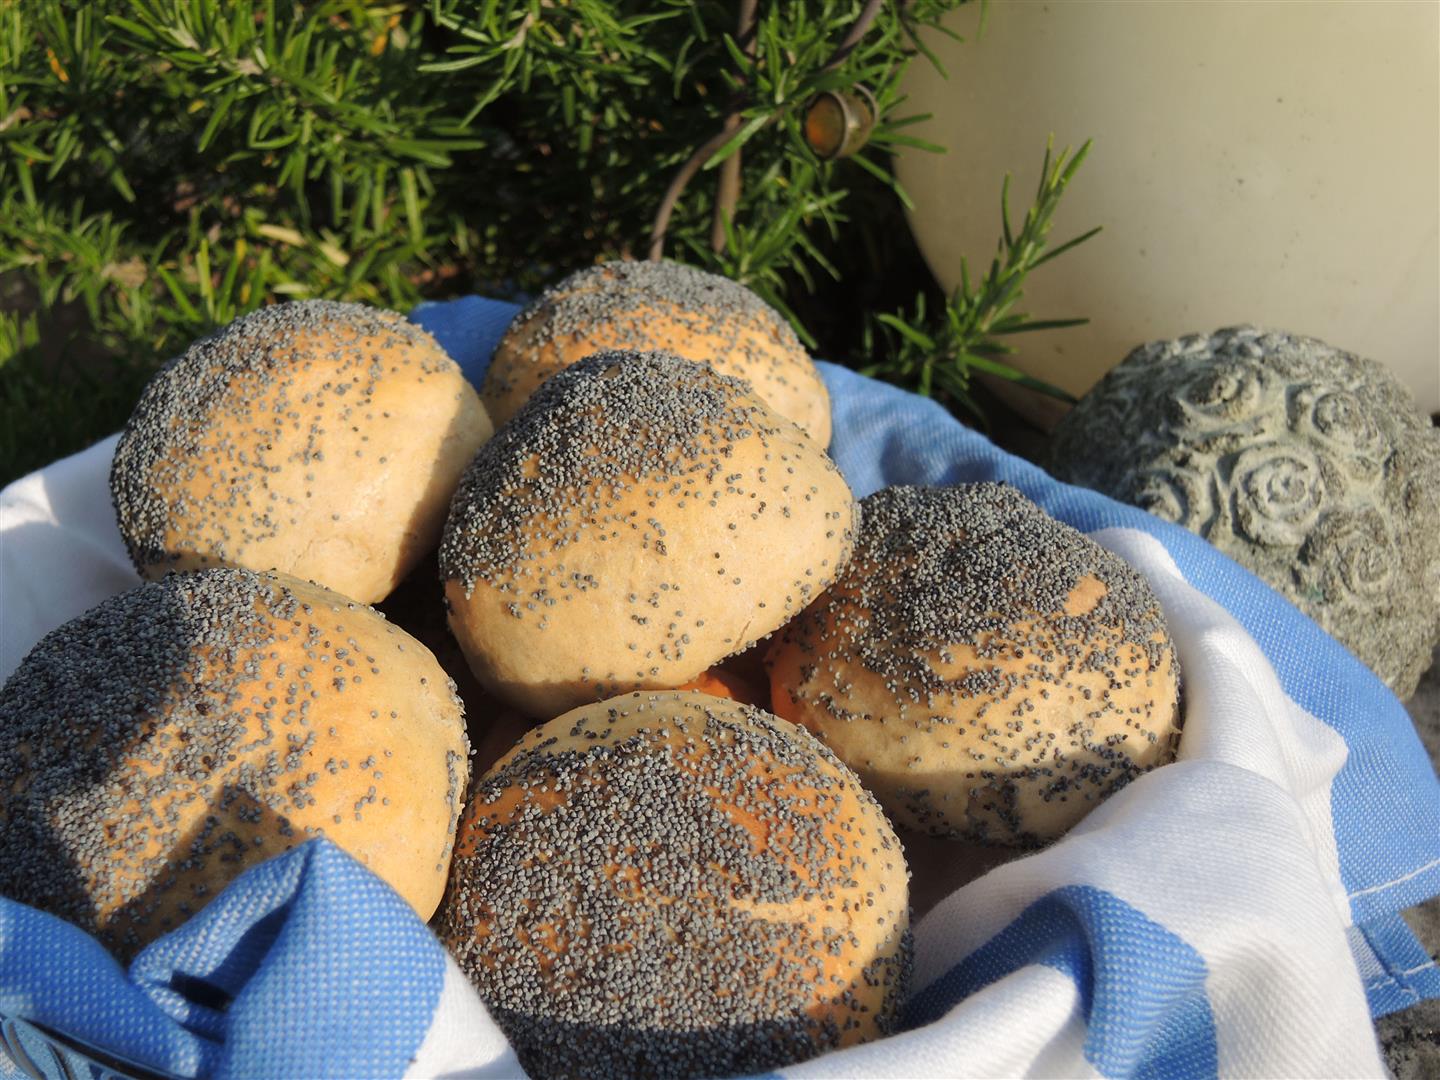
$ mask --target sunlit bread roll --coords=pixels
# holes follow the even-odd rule
[[[465,466],[493,429],[474,390],[431,336],[398,315],[353,304],[312,301],[270,306],[237,320],[170,362],[148,384],[117,445],[110,481],[120,530],[138,571],[152,579],[169,570],[224,565],[292,573],[367,603],[383,598],[438,540],[448,501]]]
[[[496,425],[505,423],[548,377],[585,356],[604,349],[670,351],[688,359],[708,363],[724,374],[747,379],[765,404],[797,424],[823,448],[829,445],[831,430],[829,395],[816,367],[785,318],[748,289],[727,278],[671,261],[616,261],[581,270],[546,291],[515,319],[496,349],[480,394]]]
[[[169,576],[114,597],[50,634],[32,650],[0,692],[0,893],[74,922],[124,958],[197,911],[243,870],[315,836],[325,836],[362,861],[427,918],[440,900],[468,770],[463,718],[449,682],[428,651],[368,608],[307,582],[241,570],[219,569]]]
[[[846,768],[805,731],[750,706],[689,692],[634,693],[574,710],[532,732],[476,785],[463,816],[437,930],[506,1032],[528,1074],[535,1077],[724,1076],[760,1072],[889,1033],[895,1024],[909,968],[907,872],[901,847],[878,805]]]
[[[840,472],[817,445],[755,398],[747,384],[668,353],[606,353],[594,355],[558,373],[480,450],[456,492],[439,555],[452,628],[481,685],[527,715],[545,719],[578,705],[631,689],[675,688],[780,627],[823,590],[850,554],[856,503]]]
[[[810,728],[859,774],[897,824],[922,831],[1004,845],[1033,845],[1063,834],[1101,800],[1140,774],[1173,759],[1179,736],[1178,667],[1158,602],[1144,579],[1128,564],[1003,484],[979,484],[948,488],[888,488],[861,501],[862,523],[854,557],[836,584],[773,642],[768,656],[775,713]]]

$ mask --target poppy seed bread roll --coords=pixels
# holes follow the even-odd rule
[[[670,351],[685,358],[710,364],[720,373],[746,379],[763,402],[798,425],[824,449],[831,439],[829,395],[813,361],[786,320],[750,290],[727,278],[670,261],[615,261],[582,270],[551,287],[516,318],[498,345],[482,386],[481,397],[497,425],[505,423],[548,377],[579,359],[601,350]]]
[[[484,688],[528,715],[545,718],[628,689],[675,688],[780,627],[823,590],[849,556],[855,520],[855,501],[834,463],[793,425],[767,408],[743,382],[672,354],[608,352],[589,357],[557,374],[476,455],[453,500],[439,559],[453,631]]]
[[[768,656],[774,712],[812,730],[861,776],[899,826],[993,844],[1028,846],[1056,838],[1108,795],[1140,774],[1173,758],[1179,734],[1178,667],[1157,600],[1139,572],[1076,530],[1059,522],[1007,485],[980,484],[946,488],[887,488],[864,499],[855,555],[838,581],[772,643]]]
[[[0,691],[0,894],[40,908],[83,927],[123,959],[187,918],[247,868],[316,836],[325,836],[362,861],[428,919],[442,894],[468,767],[464,722],[450,683],[427,650],[370,609],[310,583],[242,570],[220,569],[172,575],[112,598],[43,638]]]
[[[316,581],[364,603],[382,599],[438,541],[449,499],[467,463],[493,429],[474,390],[431,335],[396,314],[353,304],[311,301],[267,307],[233,322],[169,363],[149,382],[117,445],[109,482],[121,532],[138,571],[152,580],[169,571],[221,565],[283,572]]]
[[[880,808],[848,769],[805,731],[752,707],[694,692],[633,693],[572,711],[534,730],[477,783],[461,822],[452,872],[436,929],[516,1048],[527,1074],[537,1077],[721,1076],[761,1072],[892,1032],[910,968],[907,872],[901,846]]]

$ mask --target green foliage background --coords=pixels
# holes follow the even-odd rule
[[[419,300],[472,292],[519,295],[600,258],[644,256],[655,209],[674,171],[739,108],[739,135],[687,187],[670,226],[666,253],[742,280],[790,315],[809,342],[828,355],[967,405],[971,359],[1004,355],[995,334],[1026,327],[1006,304],[984,300],[959,339],[907,236],[887,154],[908,139],[898,79],[921,48],[916,31],[934,25],[957,0],[882,4],[871,28],[839,66],[826,64],[864,6],[854,0],[777,0],[760,3],[752,56],[736,40],[736,4],[674,0],[441,0],[403,3],[188,0],[0,0],[0,484],[119,427],[153,369],[208,330],[268,301],[305,297],[352,299],[406,311]],[[804,141],[799,105],[818,92],[862,83],[874,93],[883,116],[863,154],[841,162],[822,162]],[[722,253],[709,242],[717,163],[743,142],[743,186]],[[861,324],[860,310],[891,312],[888,323]],[[1039,254],[1019,252],[1019,278]],[[1043,244],[1048,214],[1027,237]],[[928,292],[933,325],[922,324]],[[1013,235],[1000,253],[1018,254]]]

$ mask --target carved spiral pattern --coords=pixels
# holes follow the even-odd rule
[[[1237,530],[1254,542],[1274,546],[1297,546],[1303,542],[1325,506],[1326,489],[1319,458],[1301,444],[1272,443],[1247,449],[1240,453],[1234,463],[1231,476]]]
[[[1267,398],[1267,382],[1263,370],[1254,363],[1237,357],[1230,357],[1216,363],[1200,366],[1199,373],[1177,392],[1178,400],[1197,420],[1228,424],[1243,420],[1259,411]]]
[[[1440,635],[1440,438],[1397,381],[1378,364],[1298,335],[1236,327],[1144,345],[1136,350],[1079,403],[1055,434],[1050,464],[1059,479],[1089,484],[1200,534],[1295,601],[1370,666],[1403,697],[1412,693]]]
[[[1391,585],[1398,561],[1393,540],[1381,514],[1372,509],[1358,513],[1328,513],[1309,538],[1302,553],[1303,560],[1321,568],[1328,599],[1332,602],[1343,598],[1368,599],[1384,595]]]
[[[1344,389],[1323,394],[1315,403],[1311,416],[1313,425],[1324,437],[1353,454],[1371,461],[1383,461],[1387,451],[1386,441],[1372,409],[1368,407],[1354,394]]]
[[[1162,468],[1149,471],[1139,476],[1131,501],[1136,505],[1159,517],[1204,535],[1212,510],[1209,488],[1205,478],[1195,471]]]

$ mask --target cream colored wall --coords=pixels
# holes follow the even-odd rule
[[[947,290],[957,283],[962,253],[974,272],[987,265],[999,233],[999,181],[1012,172],[1012,215],[1022,215],[1036,184],[1047,134],[1062,148],[1093,136],[1096,144],[1060,208],[1055,241],[1101,223],[1104,233],[1037,272],[1027,289],[1024,308],[1039,317],[1089,315],[1091,326],[1012,339],[1022,347],[1021,366],[1079,394],[1141,341],[1246,322],[1308,334],[1381,361],[1395,371],[1428,413],[1440,409],[1440,250],[1436,241],[1440,199],[1440,4],[1433,0],[1304,2],[991,0],[983,35],[977,37],[978,3],[956,13],[950,24],[967,42],[932,41],[951,75],[947,83],[923,60],[912,65],[907,112],[936,114],[915,132],[951,148],[944,156],[909,151],[899,162],[899,176],[917,203],[912,222],[926,257]],[[1058,419],[1058,409],[1040,404],[1042,419]]]

